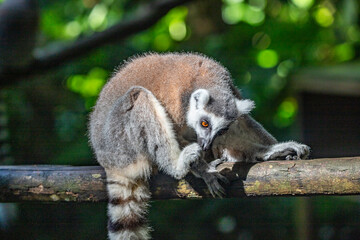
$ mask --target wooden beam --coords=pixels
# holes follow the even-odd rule
[[[293,196],[316,195],[349,195],[360,194],[360,157],[352,157],[348,158],[334,158],[292,161],[272,161],[255,164],[233,163],[226,163],[219,166],[218,170],[230,179],[231,184],[226,187],[228,197],[243,197],[252,196],[256,197],[271,196]],[[0,202],[16,202],[31,201],[54,202],[60,201],[87,202],[107,201],[105,182],[105,173],[101,167],[95,166],[74,167],[70,166],[53,166],[37,165],[33,166],[0,166]],[[176,199],[180,198],[195,199],[211,197],[205,184],[199,179],[189,176],[182,180],[178,181],[164,174],[155,174],[151,180],[152,199]]]

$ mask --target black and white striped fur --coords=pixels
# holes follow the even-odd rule
[[[189,172],[190,164],[201,157],[201,147],[195,143],[187,146],[181,151],[171,124],[165,110],[151,92],[141,87],[133,87],[124,95],[119,98],[110,111],[107,119],[103,124],[102,141],[96,142],[92,136],[92,143],[99,162],[105,169],[107,175],[109,200],[108,208],[109,220],[108,228],[110,240],[126,240],[149,239],[149,229],[146,223],[146,210],[150,195],[147,184],[148,179],[155,165],[168,174],[178,179],[182,178]],[[90,125],[98,119],[92,118]]]

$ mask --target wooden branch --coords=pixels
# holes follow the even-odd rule
[[[190,1],[192,0],[158,0],[141,7],[132,20],[122,22],[107,29],[101,32],[95,33],[91,36],[80,39],[69,46],[57,51],[34,59],[29,65],[19,69],[9,69],[3,72],[0,72],[0,88],[13,84],[20,79],[37,73],[41,73],[57,67],[69,61],[82,56],[103,45],[124,39],[132,35],[147,29],[153,25],[170,10],[175,7]]]
[[[227,197],[234,197],[259,196],[257,197],[282,195],[289,196],[318,195],[345,195],[360,194],[360,157],[323,159],[291,161],[272,161],[255,164],[229,163],[222,164],[217,169],[231,180],[231,184],[227,188]],[[106,201],[105,173],[101,167],[95,166],[76,167],[66,166],[0,166],[0,202],[38,201],[50,202],[55,201],[93,202]],[[190,176],[185,179],[178,181],[164,174],[157,174],[151,178],[151,189],[153,199],[174,199],[181,198],[194,199],[211,197],[206,186],[200,179]]]

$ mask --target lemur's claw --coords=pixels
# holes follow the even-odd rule
[[[223,160],[225,159],[220,159],[222,158],[218,159],[212,161],[208,164],[209,168],[207,171],[207,172],[212,173],[217,173],[216,167],[225,161]]]
[[[206,178],[203,178],[205,182],[208,187],[209,191],[214,198],[219,197],[219,198],[223,198],[226,194],[226,192],[222,185],[219,183],[219,179],[222,183],[229,184],[229,180],[224,176],[219,173],[215,172],[217,173],[213,173],[209,174]]]

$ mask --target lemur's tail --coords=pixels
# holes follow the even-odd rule
[[[150,198],[150,194],[147,181],[143,179],[134,180],[127,177],[114,175],[114,176],[108,177],[108,181],[107,185],[109,198],[108,209],[108,214],[109,218],[108,225],[109,240],[145,240],[150,239],[150,228],[147,226],[146,217],[148,202]]]

